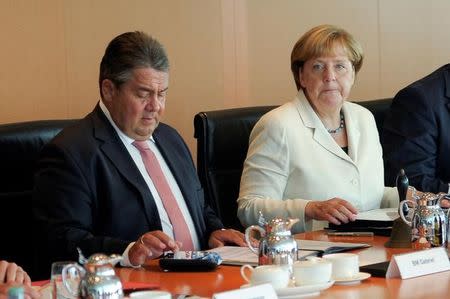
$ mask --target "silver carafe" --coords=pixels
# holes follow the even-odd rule
[[[412,199],[401,201],[399,207],[399,213],[403,221],[411,227],[411,239],[412,247],[416,249],[424,249],[434,247],[447,247],[448,216],[440,206],[440,201],[444,196],[431,193],[423,193],[419,196],[414,192]]]
[[[77,297],[95,299],[120,299],[124,297],[122,285],[120,279],[115,275],[114,265],[122,259],[123,257],[115,254],[108,256],[104,254],[94,254],[87,259],[82,254],[79,249],[79,263],[85,267],[82,267],[75,263],[64,267],[62,275],[64,285],[72,296],[76,298]],[[67,277],[69,272],[78,271],[81,278],[79,285],[74,287]]]
[[[261,265],[273,264],[278,265],[287,265],[291,274],[292,274],[292,268],[293,264],[297,259],[297,254],[298,246],[296,241],[291,234],[291,229],[294,224],[300,220],[298,219],[287,219],[275,218],[269,221],[265,220],[260,212],[259,225],[253,225],[247,228],[245,232],[246,241],[249,247],[254,253],[258,255],[258,264]],[[252,231],[259,231],[261,238],[259,241],[259,248],[255,248],[252,244]]]

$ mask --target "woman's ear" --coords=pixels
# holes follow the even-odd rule
[[[302,75],[302,67],[299,67],[298,72],[298,80],[300,85],[300,89],[304,89],[306,85],[306,82],[305,84],[304,79]]]
[[[112,100],[116,91],[115,85],[114,84],[111,80],[107,79],[104,79],[102,82],[101,87],[103,98],[103,100],[108,102]]]
[[[352,82],[351,86],[353,86],[355,82],[356,74],[355,69],[356,68],[352,67]]]
[[[354,84],[356,79],[356,72],[355,67],[352,62],[352,72],[351,77],[352,75],[351,81],[352,79],[351,86],[355,85]]]

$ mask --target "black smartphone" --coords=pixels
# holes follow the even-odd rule
[[[159,266],[163,269],[169,271],[210,271],[216,269],[220,262],[220,256],[218,260],[217,255],[209,252],[199,251],[180,251],[175,253],[166,253],[159,261]]]

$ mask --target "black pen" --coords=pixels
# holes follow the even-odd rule
[[[374,236],[374,233],[372,232],[328,232],[327,234],[330,236],[363,236],[370,237]]]

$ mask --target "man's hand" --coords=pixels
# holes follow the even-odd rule
[[[151,231],[141,236],[130,249],[128,253],[129,260],[132,265],[136,266],[144,264],[147,259],[154,259],[160,257],[164,251],[178,251],[181,245],[180,243],[175,241],[169,237],[162,231]]]
[[[232,229],[223,229],[221,230],[217,230],[211,233],[208,243],[209,248],[214,248],[223,246],[226,244],[235,244],[242,247],[248,246],[247,245],[244,238],[244,234],[236,230]]]
[[[357,210],[350,203],[345,200],[338,198],[334,198],[324,201],[311,201],[306,205],[305,210],[305,215],[310,218],[318,220],[324,220],[334,224],[339,225],[342,223],[347,223],[356,219]]]
[[[14,263],[10,263],[6,261],[2,260],[1,262],[0,260],[0,283],[10,283],[15,282],[19,284],[24,284],[30,286],[31,286],[31,280],[27,273],[19,266]]]

